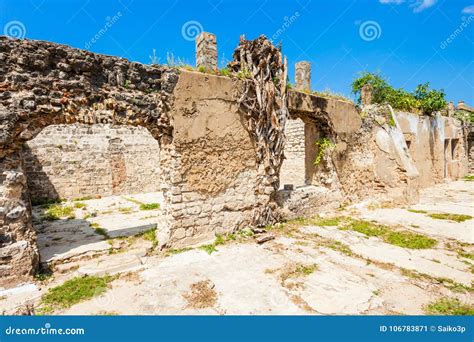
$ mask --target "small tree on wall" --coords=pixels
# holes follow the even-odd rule
[[[419,84],[413,93],[408,92],[404,89],[400,88],[396,89],[389,84],[384,77],[377,73],[363,72],[360,77],[356,78],[352,84],[352,91],[357,97],[357,102],[361,104],[361,95],[362,91],[365,86],[370,86],[372,90],[372,102],[378,104],[390,104],[394,109],[413,112],[428,115],[443,110],[447,107],[447,102],[445,98],[445,94],[443,90],[430,89],[429,83]]]

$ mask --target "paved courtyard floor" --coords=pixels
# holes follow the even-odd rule
[[[164,251],[153,249],[153,241],[146,232],[153,228],[160,214],[160,209],[140,210],[140,203],[161,202],[159,193],[81,201],[85,206],[76,209],[75,219],[42,222],[40,208],[34,209],[42,260],[52,265],[53,275],[29,285],[0,292],[0,309],[8,313],[28,301],[41,309],[41,297],[51,289],[77,276],[115,274],[107,289],[91,299],[63,308],[55,308],[54,313],[67,315],[86,314],[130,314],[134,315],[171,314],[291,314],[406,314],[410,315],[425,314],[429,305],[444,297],[473,306],[474,254],[474,220],[445,214],[474,216],[474,182],[454,181],[423,190],[419,204],[403,208],[394,208],[382,203],[361,203],[309,219],[297,220],[267,228],[274,239],[259,245],[250,229],[220,238],[213,244],[200,248]],[[105,229],[97,234],[96,227]]]

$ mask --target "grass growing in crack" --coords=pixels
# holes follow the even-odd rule
[[[441,285],[449,289],[454,292],[474,292],[474,285],[468,286],[464,285],[456,282],[451,279],[442,277],[434,277],[424,273],[421,273],[417,271],[404,268],[400,268],[400,272],[403,276],[414,279],[423,280],[436,283]]]
[[[60,203],[66,201],[63,199],[57,199],[39,198],[35,198],[31,199],[31,205],[34,206],[40,206],[47,207],[54,204]]]
[[[91,228],[93,228],[95,233],[102,236],[107,239],[109,238],[108,232],[97,223],[92,223],[90,224]]]
[[[287,265],[280,275],[281,283],[285,283],[286,280],[294,278],[297,278],[310,275],[311,274],[318,270],[318,265],[316,264],[295,264],[293,265],[289,264],[291,265]],[[266,273],[270,273],[273,271],[269,270],[270,271]]]
[[[213,252],[217,252],[217,250],[215,244],[207,244],[209,245],[204,245],[199,247],[199,249],[203,250],[209,254],[210,256]]]
[[[349,227],[353,230],[368,236],[380,237],[387,233],[387,228],[380,225],[377,225],[371,222],[359,220],[352,221]]]
[[[133,208],[129,207],[122,207],[120,208],[119,209],[119,210],[121,213],[128,214],[132,212],[133,210]]]
[[[397,246],[412,249],[428,249],[434,247],[437,243],[437,241],[424,235],[414,233],[406,231],[407,232],[391,232],[384,237],[384,241]]]
[[[467,175],[469,176],[465,176],[464,179],[466,181],[474,181],[474,175]]]
[[[354,254],[354,253],[350,248],[349,246],[345,244],[338,241],[333,241],[331,242],[330,242],[326,245],[327,247],[340,252],[348,256],[353,256]]]
[[[110,282],[116,278],[108,275],[101,277],[91,276],[77,277],[67,281],[63,284],[53,288],[49,289],[47,293],[42,297],[39,312],[45,314],[50,313],[57,309],[63,309],[68,308],[80,302],[102,294],[106,291]]]
[[[318,220],[317,220],[313,223],[318,226],[337,226],[340,224],[341,220],[342,219],[338,217],[334,217],[332,218],[322,218]]]
[[[415,233],[408,231],[394,231],[385,226],[379,225],[371,222],[360,220],[355,220],[350,223],[348,227],[353,230],[368,236],[381,238],[384,242],[404,248],[415,249],[428,249],[433,247],[437,244],[437,240],[428,237],[424,235]]]
[[[218,234],[216,234],[216,236],[215,241],[211,244],[203,245],[198,248],[205,251],[210,255],[214,252],[218,251],[216,247],[220,245],[223,245],[230,241],[233,241],[237,239],[236,235],[232,233],[224,235]]]
[[[142,203],[144,204],[140,204],[139,209],[142,210],[153,210],[160,209],[160,204],[158,203]]]
[[[429,304],[424,308],[426,313],[434,315],[467,315],[471,316],[474,315],[474,306],[469,304],[463,303],[457,298],[444,297],[436,301]]]
[[[408,209],[408,211],[414,213],[427,214],[427,211],[423,210],[412,209]]]
[[[472,260],[474,260],[474,253],[470,253],[465,251],[461,249],[458,249],[457,252],[460,257],[466,258]]]
[[[448,213],[435,213],[431,214],[428,214],[428,216],[434,219],[447,220],[458,222],[458,223],[463,222],[467,220],[471,220],[473,217],[469,215],[452,214]]]
[[[40,267],[40,269],[34,276],[35,279],[42,282],[47,280],[51,278],[53,276],[53,272],[48,268],[46,268]]]
[[[186,248],[172,249],[168,249],[165,254],[166,256],[180,254],[188,251],[193,250],[193,248],[187,247]]]
[[[73,219],[75,218],[74,209],[72,206],[64,206],[60,204],[54,204],[49,206],[44,215],[43,218],[44,219],[48,221],[52,221],[62,219],[62,218]]]
[[[126,200],[130,202],[135,204],[140,205],[144,204],[144,203],[135,199],[127,197],[122,197]]]
[[[152,248],[154,249],[158,245],[158,241],[156,235],[156,228],[153,228],[146,231],[139,235],[144,239],[152,242]]]
[[[88,196],[84,197],[73,199],[74,202],[81,201],[91,200],[94,199],[92,196]]]
[[[81,202],[75,202],[74,205],[75,208],[80,209],[87,207],[87,205],[85,203]]]

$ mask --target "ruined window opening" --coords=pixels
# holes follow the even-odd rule
[[[451,142],[451,160],[455,160],[457,159],[456,150],[457,152],[457,147],[459,139],[452,139]]]

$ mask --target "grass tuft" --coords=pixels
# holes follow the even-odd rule
[[[102,294],[106,291],[110,282],[116,278],[108,275],[101,277],[91,276],[77,277],[67,281],[63,284],[53,288],[49,289],[47,293],[41,298],[40,310],[39,311],[45,314],[50,313],[57,309],[63,309],[68,308],[80,302]]]
[[[434,219],[447,220],[458,222],[458,223],[463,222],[467,220],[471,220],[473,217],[468,215],[452,214],[448,213],[435,213],[431,214],[428,214],[428,216]]]
[[[80,209],[85,208],[87,205],[85,203],[81,202],[75,202],[74,205],[75,208]]]
[[[152,242],[152,248],[154,249],[158,245],[158,241],[156,235],[156,228],[151,228],[153,229],[150,229],[141,234],[141,238],[142,236],[144,239]]]
[[[199,247],[199,249],[203,250],[209,254],[210,256],[213,252],[217,252],[217,250],[215,244],[207,244],[209,245],[204,245]]]
[[[349,228],[367,236],[380,237],[384,242],[404,248],[415,249],[428,249],[433,247],[437,244],[437,240],[428,237],[424,235],[415,233],[408,231],[394,231],[385,226],[379,225],[371,222],[360,220],[355,220],[350,223]]]
[[[158,203],[142,203],[144,204],[140,204],[139,209],[142,210],[153,210],[160,209],[160,204]]]
[[[54,205],[49,205],[48,209],[47,209],[43,218],[48,221],[52,221],[61,219],[65,218],[69,219],[73,219],[75,218],[74,209],[72,206],[64,206],[60,204],[52,204]]]
[[[408,211],[414,213],[427,214],[427,211],[423,210],[412,209],[408,209]]]
[[[444,297],[438,300],[427,305],[425,308],[426,313],[433,315],[457,315],[470,316],[474,315],[474,306],[469,304],[463,303],[457,298]]]

